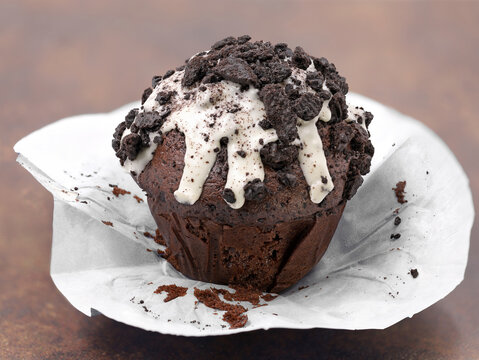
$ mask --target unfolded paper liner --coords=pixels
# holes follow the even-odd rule
[[[421,123],[360,95],[348,93],[348,102],[363,107],[376,115],[370,129],[372,142],[376,150],[371,170],[355,197],[348,203],[330,246],[318,265],[297,284],[281,294],[266,306],[254,308],[247,302],[249,320],[244,328],[230,329],[221,319],[221,312],[195,303],[193,288],[225,287],[188,279],[152,251],[160,248],[145,232],[154,233],[156,226],[147,206],[145,197],[129,175],[120,166],[110,146],[111,135],[115,127],[135,104],[129,104],[111,113],[84,115],[61,120],[30,134],[15,145],[19,161],[55,198],[51,274],[56,286],[77,309],[90,316],[100,313],[118,321],[148,330],[171,334],[191,336],[222,335],[258,329],[287,328],[383,329],[417,313],[443,298],[462,281],[467,262],[470,233],[474,217],[472,198],[467,177],[451,152],[441,140]],[[171,284],[188,287],[187,295],[166,303],[163,295],[153,294],[157,286]],[[401,180],[406,180],[406,204],[400,205],[391,189]],[[112,185],[117,185],[131,193],[116,197],[112,192]],[[396,215],[403,219],[400,225],[393,225]],[[411,274],[411,269],[417,269],[419,275],[414,279]],[[395,240],[390,235],[400,233],[401,237]]]

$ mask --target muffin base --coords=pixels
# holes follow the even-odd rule
[[[218,284],[237,285],[272,292],[283,291],[304,277],[319,261],[325,252],[340,220],[345,204],[344,202],[329,214],[313,215],[271,225],[264,225],[232,226],[220,224],[212,220],[181,216],[175,213],[166,213],[151,209],[158,227],[168,246],[167,260],[179,271],[190,278]]]

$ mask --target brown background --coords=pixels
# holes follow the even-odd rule
[[[479,359],[479,312],[476,308],[479,296],[479,229],[476,223],[472,233],[470,259],[465,281],[451,295],[423,312],[384,331],[286,330],[257,331],[234,336],[207,338],[185,338],[150,333],[115,322],[102,316],[89,318],[76,311],[55,288],[49,276],[52,211],[52,197],[24,170],[14,163],[13,144],[24,135],[59,118],[81,113],[109,111],[140,96],[152,76],[182,63],[185,58],[225,36],[249,33],[255,38],[303,46],[310,53],[332,59],[347,78],[352,90],[374,98],[422,121],[439,134],[454,152],[470,177],[475,203],[479,203],[479,127],[478,123],[479,79],[479,3],[475,2],[339,2],[333,3],[269,1],[218,2],[202,1],[152,1],[142,6],[132,1],[4,1],[0,6],[0,359],[128,359],[147,358],[182,359],[244,358],[407,359]]]

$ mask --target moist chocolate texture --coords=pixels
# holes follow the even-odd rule
[[[299,46],[293,50],[283,43],[274,45],[263,41],[251,42],[249,35],[237,38],[229,37],[215,43],[208,52],[200,53],[188,60],[184,66],[176,70],[183,72],[180,82],[185,95],[167,91],[159,92],[155,99],[162,108],[158,111],[131,110],[116,129],[112,145],[122,165],[128,160],[133,161],[154,142],[157,146],[152,159],[135,179],[147,195],[149,207],[168,246],[167,260],[179,271],[192,278],[215,283],[239,285],[261,290],[277,292],[284,290],[306,275],[324,254],[333,235],[347,201],[353,197],[363,181],[362,176],[368,173],[374,151],[367,128],[373,117],[371,113],[365,111],[358,121],[349,121],[346,97],[349,88],[345,79],[327,59],[310,56]],[[236,202],[235,194],[225,186],[228,173],[228,138],[222,139],[220,146],[214,149],[216,160],[204,184],[200,198],[192,205],[182,204],[175,199],[174,192],[179,186],[185,164],[186,143],[184,134],[176,129],[162,135],[160,128],[171,113],[186,101],[193,101],[198,93],[223,80],[241,85],[241,92],[255,87],[264,106],[265,116],[258,125],[265,129],[274,129],[278,140],[265,144],[259,139],[261,160],[264,167],[264,180],[254,179],[244,186],[245,205],[238,209],[233,209],[227,204]],[[308,122],[316,119],[326,101],[332,117],[328,122],[316,121],[316,128],[321,138],[328,170],[335,188],[318,204],[311,201],[308,186],[297,156],[301,148],[297,128],[298,118]],[[163,76],[155,76],[152,81],[154,88],[174,77],[175,71],[170,70]],[[218,116],[223,112],[234,113],[241,109],[236,105],[218,109]],[[142,95],[143,104],[154,91],[150,87]],[[307,75],[303,78],[297,74],[307,69]],[[243,158],[245,152],[238,151],[236,155]],[[211,140],[205,134],[205,142]],[[324,176],[323,184],[329,180]]]

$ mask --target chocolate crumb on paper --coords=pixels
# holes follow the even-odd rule
[[[157,288],[154,292],[156,294],[160,294],[163,292],[167,292],[167,295],[163,302],[168,302],[175,299],[179,297],[182,297],[186,295],[188,288],[186,287],[181,287],[174,284],[170,284],[172,285],[162,285]]]
[[[410,273],[413,278],[417,278],[419,274],[418,270],[416,269],[412,269],[411,268]]]
[[[397,216],[394,221],[394,225],[396,226],[400,225],[401,221],[402,221],[400,217],[398,216]]]
[[[113,227],[113,223],[109,221],[103,221],[102,219],[102,223],[108,226],[109,226]]]
[[[227,311],[223,316],[224,321],[230,324],[230,329],[234,329],[243,327],[246,325],[248,318],[246,314],[244,314],[247,310],[246,308],[240,305],[236,305],[227,303],[219,298],[219,295],[211,289],[202,290],[194,287],[194,294],[198,301],[202,303],[206,306],[213,309],[218,310]]]
[[[116,197],[119,197],[119,195],[123,195],[130,194],[132,193],[128,191],[117,186],[114,186],[112,192]]]
[[[138,196],[136,195],[133,196],[135,200],[139,203],[144,202],[144,200]]]
[[[396,185],[396,187],[392,189],[395,193],[398,203],[403,204],[407,202],[407,200],[405,200],[405,192],[404,190],[406,185],[406,181],[399,181]]]

